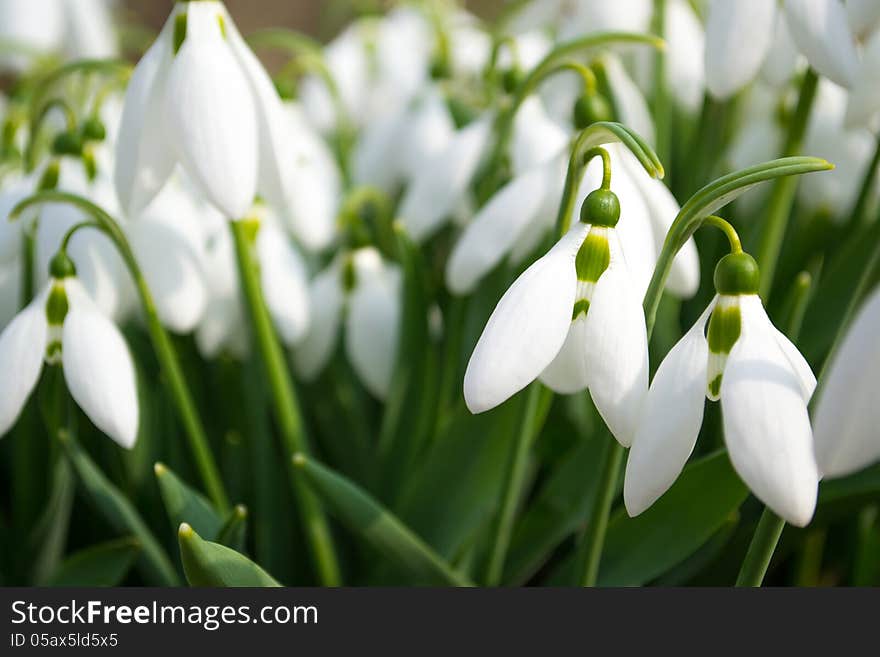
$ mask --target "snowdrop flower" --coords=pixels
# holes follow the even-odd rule
[[[695,324],[665,357],[653,379],[627,463],[623,498],[630,516],[638,515],[652,505],[676,480],[693,449],[702,423],[705,398],[721,402],[725,440],[734,468],[761,501],[790,523],[803,527],[811,520],[816,502],[818,477],[807,405],[817,382],[809,366],[793,344],[772,325],[757,294],[758,268],[752,257],[739,251],[720,259],[715,274],[716,296]]]
[[[0,0],[0,38],[29,47],[40,52],[62,51],[71,58],[103,58],[115,56],[118,50],[110,13],[114,2],[110,0],[77,0],[73,2],[66,0]],[[17,54],[0,60],[0,66],[20,72],[26,68],[28,59]]]
[[[880,4],[872,0],[846,0],[845,3],[849,24],[856,36],[861,38],[869,34],[880,25]]]
[[[311,318],[306,267],[303,259],[281,227],[279,218],[268,207],[258,204],[253,208],[250,216],[246,219],[256,232],[254,245],[259,266],[261,287],[270,316],[282,342],[290,347],[306,337]],[[202,354],[210,358],[226,348],[235,356],[244,356],[247,349],[247,335],[244,331],[245,319],[239,280],[236,271],[234,247],[228,226],[223,221],[210,235],[205,268],[208,285],[208,301],[196,334],[197,344]]]
[[[647,387],[648,355],[645,323],[640,298],[629,273],[628,264],[616,228],[621,209],[616,195],[605,186],[589,194],[581,210],[581,219],[548,252],[529,267],[508,289],[491,315],[469,361],[464,380],[464,398],[472,413],[481,413],[500,404],[537,378],[556,392],[570,393],[588,388],[600,414],[620,443],[630,445]]]
[[[848,127],[869,126],[880,112],[880,85],[876,84],[880,76],[880,30],[869,39],[863,53],[863,57],[855,79],[847,105],[845,121]]]
[[[776,3],[763,0],[712,0],[709,9],[706,31],[706,50],[705,61],[707,85],[713,96],[722,100],[730,97],[754,79],[767,59],[779,30],[776,23],[785,19],[788,32],[798,49],[819,73],[846,88],[853,84],[858,63],[855,39],[849,27],[845,8],[839,0],[785,0],[780,11]]]
[[[813,416],[816,457],[822,476],[830,478],[842,477],[857,471],[880,459],[880,406],[877,402],[878,376],[880,369],[880,345],[876,337],[880,328],[880,289],[876,289],[870,296],[858,313],[831,361]]]
[[[283,107],[272,82],[239,33],[221,1],[197,0],[177,3],[160,34],[135,69],[127,90],[118,140],[115,179],[118,195],[129,216],[135,216],[156,196],[178,162],[202,192],[228,218],[242,218],[250,208],[258,192],[278,209],[285,209],[290,194],[285,166],[292,150],[289,123],[284,120]]]
[[[313,318],[308,334],[294,349],[294,363],[298,372],[307,380],[312,380],[321,372],[331,358],[343,324],[345,351],[357,375],[371,394],[384,401],[388,393],[395,365],[401,312],[401,274],[398,266],[384,261],[378,250],[372,247],[363,247],[339,257],[312,280],[310,290]]]
[[[14,423],[38,381],[44,362],[62,365],[67,386],[74,400],[98,428],[123,447],[132,448],[137,437],[139,416],[134,365],[126,344],[117,327],[99,311],[75,276],[71,261],[64,256],[53,261],[51,280],[38,296],[10,322],[0,335],[0,387],[4,391],[0,403],[0,435],[6,433]]]

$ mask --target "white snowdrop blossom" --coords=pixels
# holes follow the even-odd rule
[[[0,404],[0,434],[5,434],[14,423],[37,383],[44,363],[61,364],[67,386],[74,400],[98,428],[123,447],[131,448],[137,438],[139,415],[134,365],[126,344],[119,330],[94,304],[76,277],[52,278],[40,294],[10,322],[0,335],[0,387],[4,392]]]
[[[298,372],[307,380],[312,380],[319,375],[331,358],[343,327],[345,352],[357,375],[371,394],[380,399],[385,399],[389,390],[396,360],[401,312],[402,279],[399,266],[384,261],[378,250],[372,247],[363,247],[338,257],[324,270],[315,276],[310,287],[312,321],[307,334],[294,350],[294,363]]]
[[[595,190],[585,201],[582,216],[548,253],[531,265],[508,289],[491,315],[469,361],[464,380],[464,398],[472,413],[479,413],[497,406],[537,378],[556,392],[570,393],[588,388],[598,410],[616,438],[624,445],[630,445],[647,387],[648,358],[645,322],[638,290],[631,277],[615,226],[621,210],[617,198],[609,189]]]
[[[283,106],[272,82],[239,33],[220,0],[197,0],[177,3],[157,39],[137,65],[127,89],[118,140],[115,179],[119,198],[128,215],[135,216],[157,195],[178,162],[201,191],[227,218],[240,218],[246,214],[258,193],[280,211],[288,207],[290,176],[287,169],[293,148],[289,121],[285,121]]]
[[[841,0],[786,0],[779,8],[776,3],[763,0],[712,0],[709,7],[706,30],[705,68],[707,85],[713,96],[722,100],[730,97],[754,79],[768,59],[772,59],[771,66],[790,61],[790,55],[780,57],[774,46],[786,47],[788,34],[799,51],[820,74],[845,87],[850,87],[854,83],[859,60],[855,39],[848,22],[845,8]],[[785,21],[787,31],[777,25],[780,21]],[[769,77],[777,79],[782,67]]]
[[[816,457],[822,477],[831,478],[841,477],[856,472],[880,459],[880,406],[877,402],[877,392],[880,387],[880,342],[876,339],[880,328],[880,289],[876,289],[869,297],[854,319],[839,347],[833,355],[818,398],[813,418]]]
[[[693,450],[702,424],[705,398],[721,402],[725,442],[735,470],[758,498],[777,514],[794,525],[803,526],[811,520],[815,508],[819,475],[813,451],[813,438],[807,407],[817,382],[807,362],[792,343],[772,325],[756,292],[759,271],[752,257],[740,252],[726,256],[719,262],[715,278],[718,294],[694,325],[671,350],[661,364],[651,384],[626,467],[624,498],[629,515],[636,516],[648,508],[674,483]]]

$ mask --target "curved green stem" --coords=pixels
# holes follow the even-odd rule
[[[28,140],[25,150],[25,154],[24,158],[26,171],[33,171],[36,166],[36,152],[39,135],[47,117],[53,109],[58,109],[64,114],[67,129],[72,132],[76,130],[77,125],[76,116],[73,110],[67,102],[60,98],[54,98],[46,103],[32,121],[30,126]]]
[[[762,583],[773,554],[786,522],[767,508],[765,508],[762,514],[736,581],[736,587],[760,587]]]
[[[10,219],[15,219],[28,207],[44,203],[67,203],[76,207],[93,218],[100,230],[110,238],[123,260],[136,286],[155,353],[168,383],[187,437],[190,450],[206,490],[213,503],[224,513],[229,509],[228,499],[202,423],[172,343],[159,318],[153,297],[127,240],[117,222],[101,208],[86,199],[73,194],[55,191],[44,191],[33,195],[19,202],[10,214]]]
[[[759,293],[766,300],[770,292],[779,255],[794,201],[797,179],[793,177],[786,177],[778,180],[774,185],[768,205],[767,218],[764,224],[756,257],[761,266],[761,273]],[[801,150],[808,121],[818,85],[818,75],[810,68],[802,81],[797,107],[794,114],[788,122],[788,130],[783,155],[788,156],[797,155]]]
[[[734,227],[729,222],[718,216],[714,215],[710,215],[703,220],[702,224],[716,227],[720,229],[725,235],[729,242],[731,253],[742,253],[742,248],[740,239]]]
[[[296,393],[287,366],[286,360],[264,300],[258,270],[258,264],[254,251],[256,232],[252,221],[230,221],[241,283],[253,330],[256,343],[267,373],[273,400],[273,408],[287,452],[309,454]],[[299,514],[305,530],[310,550],[322,584],[332,586],[340,584],[341,578],[332,538],[326,518],[314,494],[291,469],[293,487]]]
[[[540,83],[555,73],[567,69],[558,65],[561,59],[574,54],[617,43],[628,43],[648,45],[658,48],[666,47],[664,42],[656,36],[625,32],[605,32],[578,38],[561,44],[548,53],[542,61],[532,69],[513,94],[510,105],[500,112],[496,120],[496,132],[498,136],[489,161],[489,167],[495,167],[506,151],[512,135],[514,119],[517,111],[526,98],[533,93]]]
[[[617,122],[596,122],[581,131],[572,141],[570,148],[570,157],[556,223],[556,231],[558,236],[565,234],[570,227],[579,186],[588,162],[587,154],[599,145],[618,142],[627,147],[651,176],[657,178],[663,178],[665,172],[662,164],[653,149],[634,131]],[[610,179],[610,161],[603,156],[603,182],[606,174]]]

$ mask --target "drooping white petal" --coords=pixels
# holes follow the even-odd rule
[[[570,9],[560,25],[559,39],[564,40],[588,33],[608,31],[643,32],[648,31],[652,14],[652,3],[648,0],[619,0],[613,3],[606,0],[581,0],[569,5]]]
[[[683,469],[694,448],[703,421],[708,355],[708,344],[705,337],[705,326],[714,304],[714,300],[691,329],[683,336],[662,361],[649,389],[644,408],[627,461],[624,488],[624,500],[629,516],[637,516],[648,508],[669,489]]]
[[[78,0],[74,2],[60,2],[61,8],[67,22],[66,37],[66,50],[70,56],[77,59],[94,58],[109,58],[118,55],[118,43],[111,13],[111,3],[106,0]],[[45,21],[45,16],[40,17]]]
[[[584,224],[576,222],[570,231],[545,255],[534,263],[512,284],[493,311],[471,356],[464,378],[464,395],[467,406],[475,414],[495,407],[536,379],[554,358],[562,346],[568,333],[574,304],[577,279],[574,260],[589,228]]]
[[[655,128],[646,100],[639,89],[629,75],[620,60],[616,56],[608,55],[603,58],[615,108],[619,114],[618,121],[631,128],[650,144],[656,143]]]
[[[840,0],[785,0],[784,7],[788,26],[794,42],[810,63],[818,72],[838,84],[848,88],[853,85],[858,65],[858,56],[853,35],[848,23],[845,8]]]
[[[354,290],[349,299],[345,327],[345,348],[350,362],[367,389],[380,400],[387,396],[395,366],[401,313],[401,276],[398,267],[383,264],[381,269],[369,272],[361,268],[357,271],[357,279]]]
[[[45,308],[48,292],[48,287],[13,319],[0,334],[0,388],[3,392],[0,396],[0,436],[4,435],[14,424],[39,378],[47,344],[48,327]]]
[[[585,368],[589,378],[590,393],[598,411],[617,440],[626,447],[631,444],[648,390],[648,350],[646,328],[641,296],[629,273],[626,260],[614,228],[607,233],[611,258],[608,267],[597,282],[586,319],[584,352]]]
[[[66,279],[65,284],[70,308],[63,323],[62,358],[65,379],[72,397],[98,428],[123,447],[130,448],[134,445],[138,433],[139,413],[135,371],[129,350],[118,328],[93,305],[85,292],[75,279]]]
[[[20,264],[16,262],[10,263],[0,263],[0,327],[5,328],[18,312],[21,307],[21,272],[22,268]]]
[[[257,235],[256,247],[260,266],[261,283],[267,307],[282,341],[289,346],[302,339],[308,329],[310,313],[309,308],[309,298],[305,265],[301,257],[282,230],[275,226],[264,222]]]
[[[114,181],[119,201],[129,216],[137,216],[158,193],[172,173],[175,162],[174,148],[167,138],[164,117],[165,86],[173,53],[172,37],[175,18],[181,9],[175,8],[157,39],[135,68],[126,90],[125,99],[116,145]]]
[[[880,31],[869,40],[863,52],[862,60],[856,74],[855,80],[849,98],[846,113],[845,122],[848,127],[868,126],[873,118],[880,110],[880,87],[877,83],[880,78]]]
[[[880,4],[874,0],[846,0],[845,5],[849,24],[855,35],[860,38],[866,36],[880,25]]]
[[[195,2],[186,4],[188,16],[186,38],[170,66],[164,103],[164,108],[169,140],[173,143],[181,163],[205,196],[230,219],[242,218],[251,206],[257,190],[259,132],[256,112],[250,87],[221,30],[219,4]]]
[[[413,179],[401,201],[399,215],[413,238],[421,242],[431,235],[451,213],[463,196],[477,170],[490,136],[492,123],[487,116],[468,125],[457,133],[442,152],[425,163]]]
[[[522,103],[515,116],[511,149],[511,164],[514,175],[522,174],[558,156],[561,151],[565,149],[568,142],[568,133],[548,115],[539,97],[531,96]]]
[[[482,277],[494,268],[511,250],[529,223],[540,221],[538,214],[547,210],[549,196],[557,204],[564,177],[564,162],[559,159],[514,178],[496,193],[467,226],[453,249],[446,267],[446,284],[454,294],[466,294],[472,291]]]
[[[291,178],[289,170],[292,165],[291,151],[294,147],[294,137],[281,100],[275,87],[261,63],[245,42],[228,12],[221,4],[221,8],[229,47],[246,78],[254,101],[259,139],[258,191],[279,211],[285,211],[292,192],[289,186]]]
[[[59,47],[64,35],[65,26],[63,12],[59,0],[6,0],[0,3],[0,39],[42,53],[47,53]],[[26,70],[31,62],[31,58],[25,55],[14,53],[0,55],[0,68],[21,71]]]
[[[589,384],[589,374],[586,369],[586,362],[584,356],[584,346],[587,340],[586,329],[586,316],[581,313],[571,324],[565,341],[554,359],[542,372],[540,376],[541,382],[556,393],[563,394],[572,394],[586,389]]]
[[[399,174],[405,178],[412,172],[419,170],[423,163],[438,154],[455,134],[455,125],[447,105],[437,89],[431,89],[415,101],[414,106],[409,109],[405,123],[402,127],[402,137],[397,145],[397,165],[400,169]]]
[[[811,519],[815,508],[818,483],[818,472],[813,452],[813,439],[801,382],[764,318],[757,314],[752,303],[746,302],[740,304],[742,315],[742,333],[730,352],[721,385],[721,400],[725,440],[734,468],[757,497],[785,520],[797,526],[805,526]]]
[[[196,332],[196,343],[201,354],[206,358],[213,358],[222,350],[226,350],[234,355],[245,356],[248,352],[248,334],[245,329],[246,323],[243,313],[239,280],[237,275],[234,248],[230,231],[226,221],[221,219],[219,229],[211,234],[206,251],[204,266],[209,295],[208,302]]]
[[[666,3],[665,22],[667,49],[666,67],[669,89],[680,106],[691,113],[695,113],[700,109],[704,95],[705,79],[704,57],[705,45],[705,37],[701,23],[687,0],[670,0]]]
[[[365,126],[354,146],[351,157],[352,178],[357,185],[375,187],[388,193],[394,193],[399,182],[402,168],[399,162],[399,148],[402,144],[402,128],[406,120],[405,111],[380,117]]]
[[[655,254],[660,253],[671,225],[681,208],[669,189],[660,181],[650,177],[630,151],[622,147],[617,147],[616,151],[627,172],[641,193],[651,221],[651,233],[653,237]],[[675,258],[666,283],[666,289],[675,295],[684,298],[691,298],[699,288],[700,278],[700,264],[695,242],[690,237]],[[654,262],[650,261],[648,265],[652,270]]]
[[[727,99],[755,78],[772,43],[776,13],[776,3],[763,0],[712,0],[709,7],[706,30],[706,82],[711,94],[720,100]]]
[[[880,288],[869,297],[858,313],[833,357],[823,383],[823,387],[814,412],[814,434],[816,457],[823,477],[841,477],[857,471],[880,459],[880,406],[877,395],[880,384],[880,342],[876,339],[880,325]]]
[[[331,357],[336,344],[342,317],[343,297],[341,274],[338,266],[332,265],[312,279],[309,289],[309,299],[311,318],[307,333],[294,349],[293,358],[297,371],[306,380],[313,380],[326,365]]]
[[[784,12],[777,12],[775,23],[775,30],[773,39],[761,69],[761,78],[770,85],[778,89],[783,88],[794,76],[803,60],[801,55],[790,34]]]
[[[14,222],[8,220],[10,212],[18,203],[33,192],[35,187],[34,182],[28,178],[14,178],[10,177],[4,180],[3,188],[0,192],[0,263],[5,263],[17,260],[21,253],[23,223],[27,221],[24,217]]]

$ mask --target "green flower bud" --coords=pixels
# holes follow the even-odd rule
[[[759,268],[753,257],[746,253],[741,252],[728,254],[721,259],[716,266],[714,276],[715,288],[719,294],[726,295],[756,294],[759,286]]]
[[[273,81],[277,92],[282,100],[293,100],[297,98],[298,94],[298,89],[296,81],[290,78],[275,78]]]
[[[519,87],[523,79],[523,71],[518,67],[511,67],[503,72],[501,79],[502,87],[506,93],[511,94]]]
[[[58,134],[55,138],[52,145],[52,152],[56,155],[66,155],[78,157],[82,154],[83,142],[79,134],[71,131],[66,131]]]
[[[583,223],[604,227],[615,227],[619,219],[620,213],[620,204],[617,195],[609,189],[597,189],[590,193],[586,198],[581,208],[580,219]]]
[[[612,120],[612,111],[610,106],[603,96],[597,93],[583,95],[578,98],[574,106],[573,113],[573,119],[575,127],[579,130],[582,130],[595,122]]]
[[[86,141],[103,141],[106,137],[106,129],[101,119],[97,116],[92,116],[84,121],[81,126],[81,131],[82,139]]]
[[[460,129],[472,122],[477,115],[477,111],[471,106],[461,99],[455,96],[449,96],[446,101],[447,106],[456,128]]]

